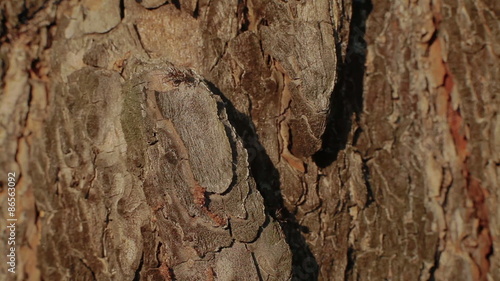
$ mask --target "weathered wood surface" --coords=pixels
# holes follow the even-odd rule
[[[18,173],[17,275],[8,274],[5,262],[0,265],[0,276],[13,280],[442,280],[500,280],[499,238],[500,234],[499,184],[500,142],[499,108],[500,6],[496,0],[337,1],[201,0],[85,0],[49,1],[0,1],[0,86],[0,171],[3,177],[12,170]],[[1,213],[6,218],[6,181],[2,177]],[[0,253],[7,253],[7,243],[0,243]]]

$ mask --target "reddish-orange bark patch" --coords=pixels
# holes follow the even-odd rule
[[[158,269],[162,277],[166,278],[164,279],[170,281],[175,280],[173,272],[173,270],[164,263],[162,263]]]
[[[196,183],[193,189],[193,193],[194,203],[202,209],[217,225],[222,226],[226,225],[228,221],[224,218],[212,212],[208,209],[206,195],[206,188],[203,187],[197,183]]]
[[[215,273],[212,267],[208,267],[206,271],[207,281],[214,281],[215,279]]]
[[[203,187],[196,183],[193,190],[194,203],[201,207],[206,207],[206,199],[205,195],[206,191],[206,188]]]
[[[442,83],[441,88],[438,92],[445,96],[440,99],[445,101],[442,105],[447,106],[446,113],[449,127],[456,149],[463,175],[466,180],[466,187],[467,196],[473,201],[473,208],[469,208],[469,220],[480,220],[475,233],[477,245],[468,251],[478,268],[478,276],[475,276],[475,280],[487,280],[487,273],[489,272],[490,264],[488,257],[492,251],[492,241],[489,229],[489,215],[485,200],[488,195],[486,189],[481,186],[481,182],[470,174],[467,162],[468,157],[470,153],[468,146],[468,140],[465,131],[467,125],[464,121],[459,108],[454,109],[452,102],[452,92],[455,86],[454,77],[442,56],[442,47],[439,40],[435,40],[429,48],[429,59],[432,78],[438,85]],[[440,5],[436,5],[433,21],[437,31],[442,20]]]

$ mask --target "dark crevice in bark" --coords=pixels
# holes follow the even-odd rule
[[[29,83],[29,89],[26,104],[27,102],[27,106],[28,110],[25,114],[23,122],[23,127],[24,125],[25,127],[29,120],[28,120],[30,113],[32,110],[33,91],[33,87],[31,83]],[[22,176],[21,172],[20,175],[21,176]]]
[[[376,202],[370,180],[370,171],[368,166],[367,163],[368,160],[364,159],[362,161],[362,170],[364,181],[367,191],[367,196],[366,207],[370,206],[372,203]]]
[[[3,10],[2,13],[0,16],[0,38],[1,38],[0,42],[4,41],[5,40],[4,37],[7,33],[7,28],[6,24],[7,20],[6,16],[3,14]],[[3,78],[2,76],[2,80],[3,82]]]
[[[430,274],[429,281],[434,281],[436,280],[435,273],[438,268],[439,268],[439,264],[441,253],[442,252],[438,249],[435,254],[434,259],[434,263],[432,267],[430,268],[429,272]]]
[[[92,280],[98,281],[97,280],[95,273],[89,265],[87,265],[85,261],[81,258],[79,258],[79,260],[87,270],[89,270],[92,276]]]
[[[31,61],[31,69],[34,73],[35,74],[37,75],[35,76],[41,77],[40,70],[40,59],[38,58],[36,58]]]
[[[426,57],[430,56],[429,55],[431,45],[438,39],[438,30],[436,29],[433,33],[427,44],[427,48],[425,54]],[[442,80],[445,81],[445,79]]]
[[[120,18],[122,20],[124,19],[125,15],[125,9],[124,0],[120,0],[119,2]]]
[[[252,260],[255,266],[257,273],[257,275],[259,279],[259,281],[263,281],[262,275],[260,271],[259,266],[257,262],[257,260],[254,253],[252,252],[251,254]]]
[[[238,32],[238,34],[242,33],[248,30],[250,23],[248,16],[249,9],[248,9],[247,5],[246,0],[239,0],[238,3],[238,17],[240,24]]]
[[[141,279],[141,275],[140,273],[142,269],[144,262],[144,253],[143,251],[139,265],[136,271],[135,270],[135,275],[133,280],[136,281],[142,280]]]
[[[359,126],[358,129],[357,127],[353,134],[352,141],[352,145],[355,146],[357,145],[357,142],[363,131]]]
[[[156,248],[156,254],[157,266],[158,268],[161,264],[161,259],[162,261],[160,254],[161,256],[161,252],[162,242],[158,242],[158,244]]]
[[[221,97],[226,107],[228,118],[231,124],[235,129],[237,133],[242,139],[244,146],[248,153],[248,160],[254,177],[264,199],[267,211],[274,217],[277,209],[284,209],[283,201],[281,197],[281,192],[279,189],[279,175],[277,170],[272,163],[264,148],[259,141],[252,121],[249,117],[235,109],[231,101],[225,97],[215,85],[209,81],[205,81],[212,92]]]
[[[137,40],[138,40],[141,47],[148,56],[149,58],[150,56],[150,55],[148,51],[145,47],[144,43],[143,43],[141,35],[136,24],[134,24],[132,25],[135,32],[137,36]]]
[[[24,2],[23,7],[23,8],[21,12],[18,16],[19,23],[22,24],[26,24],[30,18],[28,14],[29,12]]]
[[[196,4],[195,8],[193,12],[193,18],[197,19],[199,16],[199,1],[197,1]]]
[[[172,0],[172,4],[179,10],[181,9],[181,5],[179,0]]]
[[[313,159],[317,165],[321,168],[327,167],[337,159],[339,151],[346,147],[353,124],[353,114],[357,123],[363,107],[363,82],[365,70],[366,52],[367,45],[364,39],[366,21],[372,9],[372,5],[371,0],[360,0],[353,2],[352,13],[352,19],[350,29],[349,39],[345,57],[343,58],[341,52],[341,47],[337,45],[337,58],[340,62],[338,70],[338,80],[331,96],[330,102],[331,106],[326,128],[322,138],[322,147],[318,152],[313,155]],[[361,129],[356,129],[358,135]]]
[[[278,171],[272,162],[265,149],[259,141],[259,137],[256,133],[254,124],[250,117],[238,111],[231,102],[214,84],[209,81],[205,80],[211,91],[222,99],[225,105],[229,121],[243,141],[244,146],[248,153],[248,158],[251,172],[257,183],[257,187],[263,198],[266,212],[272,217],[280,223],[286,239],[292,253],[292,280],[307,280],[314,281],[318,279],[319,267],[301,232],[305,230],[300,225],[293,214],[292,214],[285,208],[280,188],[280,176]]]
[[[355,263],[355,252],[353,248],[349,247],[347,251],[347,264],[345,269],[344,278],[346,280],[351,280],[353,279],[352,276]]]
[[[238,20],[238,29],[237,34],[240,34],[248,30],[248,28],[250,25],[250,20],[248,17],[248,12],[249,12],[246,0],[238,0],[237,16],[236,14],[236,16]]]
[[[212,72],[212,71],[220,62],[224,57],[226,55],[228,46],[228,42],[226,42],[224,46],[223,52],[217,57],[215,62],[210,68],[210,72]]]

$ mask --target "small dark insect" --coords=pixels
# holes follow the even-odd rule
[[[172,71],[168,72],[163,78],[163,82],[169,82],[173,83],[176,87],[183,83],[193,84],[195,82],[195,78],[193,77],[192,73],[188,73],[181,71],[177,69],[172,69]]]
[[[306,234],[310,231],[308,227],[300,225],[291,213],[283,207],[280,207],[275,210],[273,218],[274,217],[280,224],[280,225],[284,226],[287,228],[291,228],[296,229]]]
[[[274,215],[276,220],[280,221],[281,222],[286,222],[288,219],[288,211],[281,207],[281,208],[276,209]]]

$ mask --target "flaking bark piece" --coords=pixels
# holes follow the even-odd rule
[[[224,122],[228,122],[222,111],[221,99],[212,94],[204,83],[191,72],[170,68],[165,71],[153,71],[147,75],[150,82],[146,86],[148,90],[154,90],[156,97],[156,101],[163,118],[171,120],[178,132],[188,152],[189,162],[196,181],[210,193],[224,193],[230,186],[233,180],[233,153]]]

